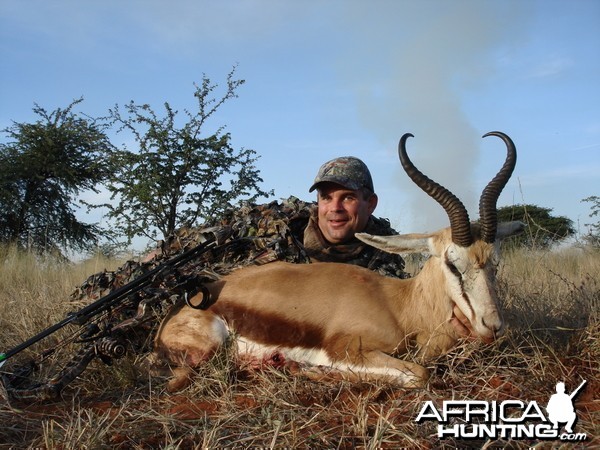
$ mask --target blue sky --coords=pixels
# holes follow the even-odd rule
[[[201,80],[203,74],[222,86],[230,70],[237,64],[236,76],[246,80],[235,98],[224,105],[206,130],[208,135],[224,124],[235,147],[253,148],[261,157],[258,163],[266,189],[274,189],[277,199],[293,195],[308,200],[314,197],[307,191],[320,165],[335,156],[352,155],[360,157],[370,166],[380,200],[376,215],[389,218],[399,232],[432,231],[449,223],[442,209],[414,186],[400,168],[396,153],[398,138],[407,131],[416,136],[408,142],[408,151],[418,168],[460,196],[473,219],[478,218],[477,205],[479,194],[501,165],[506,151],[500,139],[480,137],[488,131],[499,130],[511,135],[519,151],[518,167],[500,199],[500,206],[527,202],[554,209],[554,214],[568,216],[582,232],[589,221],[590,205],[580,200],[600,192],[600,0],[437,1],[381,0],[234,0],[125,0],[82,1],[78,0],[0,0],[0,128],[36,119],[32,111],[35,102],[50,111],[84,97],[77,111],[101,117],[116,104],[149,103],[158,111],[166,100],[175,109],[194,108],[193,83]],[[112,143],[121,144],[127,137],[116,134]]]

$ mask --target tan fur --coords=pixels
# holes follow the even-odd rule
[[[428,378],[428,371],[420,365],[395,358],[414,346],[424,360],[443,353],[454,346],[459,337],[450,322],[456,304],[470,320],[476,333],[489,340],[502,332],[502,321],[496,302],[494,282],[494,245],[477,240],[468,248],[458,247],[452,243],[449,228],[432,234],[396,236],[400,244],[389,245],[387,238],[370,237],[387,241],[379,248],[397,252],[411,247],[414,252],[425,241],[432,255],[416,278],[404,280],[381,276],[367,269],[352,265],[333,263],[318,263],[303,265],[278,262],[260,266],[243,268],[207,286],[216,302],[207,310],[198,310],[185,306],[173,310],[162,324],[155,342],[155,358],[180,366],[194,367],[212,355],[225,339],[222,320],[240,337],[276,350],[284,360],[289,348],[322,350],[336,368],[346,372],[346,379],[358,373],[368,378],[381,377],[395,380],[403,386],[422,387]],[[449,257],[463,273],[460,283],[445,265]],[[181,388],[188,371],[172,380],[170,388]],[[312,373],[321,373],[317,368]]]

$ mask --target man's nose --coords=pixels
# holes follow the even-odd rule
[[[331,210],[336,212],[345,210],[344,209],[343,207],[343,203],[342,199],[338,199],[334,198],[330,204]]]

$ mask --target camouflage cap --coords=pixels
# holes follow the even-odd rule
[[[354,190],[358,190],[362,188],[366,188],[374,192],[372,177],[366,164],[356,157],[338,157],[323,164],[320,168],[312,186],[309,190],[310,193],[315,190],[318,184],[325,182],[329,182],[338,184],[348,189]]]

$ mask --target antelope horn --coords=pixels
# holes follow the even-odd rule
[[[511,176],[516,164],[517,155],[515,146],[510,137],[503,133],[498,131],[486,133],[483,137],[492,136],[500,137],[505,143],[507,148],[507,156],[505,162],[500,170],[484,189],[481,195],[479,203],[479,209],[482,232],[482,240],[489,243],[493,243],[496,239],[497,225],[497,209],[496,204],[500,194]]]
[[[400,140],[398,150],[399,156],[402,166],[407,174],[412,180],[419,187],[442,206],[448,215],[450,222],[453,242],[458,245],[464,247],[470,246],[473,242],[467,210],[459,199],[447,189],[429,178],[417,169],[409,158],[406,151],[406,140],[410,137],[414,137],[411,133],[405,133]]]

